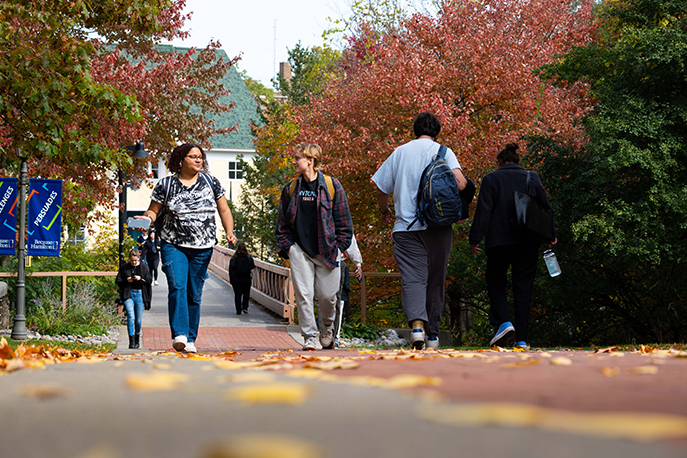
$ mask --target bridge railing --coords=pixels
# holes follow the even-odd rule
[[[290,269],[254,258],[256,268],[253,272],[253,278],[250,298],[288,320],[290,325],[294,323],[295,313],[295,300]],[[229,264],[235,250],[215,245],[209,269],[224,279],[229,282]]]

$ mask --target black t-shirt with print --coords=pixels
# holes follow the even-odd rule
[[[317,194],[319,184],[318,179],[308,182],[303,178],[298,196],[293,196],[298,198],[298,210],[296,215],[295,230],[296,243],[302,248],[304,252],[313,257],[319,254],[318,231]]]
[[[188,188],[180,182],[177,175],[170,176],[171,183],[164,207],[162,229],[159,235],[160,239],[180,247],[201,249],[213,247],[216,243],[216,224],[215,219],[216,201],[226,193],[218,179],[207,174],[199,175],[195,183]],[[165,202],[165,188],[164,179],[159,181],[153,190],[152,200],[161,204]]]

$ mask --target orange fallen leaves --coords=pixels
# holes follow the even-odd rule
[[[0,373],[7,373],[22,369],[42,369],[46,365],[64,362],[91,363],[97,363],[103,361],[102,357],[108,357],[111,353],[101,353],[90,351],[69,350],[62,348],[43,345],[37,346],[27,346],[22,343],[14,350],[3,336],[0,340]]]
[[[613,347],[609,347],[602,349],[597,349],[596,348],[595,353],[611,353],[617,351],[621,349],[621,347],[617,346],[611,346]]]

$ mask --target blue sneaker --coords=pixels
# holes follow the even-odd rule
[[[511,322],[503,322],[500,326],[496,334],[490,342],[490,346],[494,346],[505,347],[509,339],[513,338],[515,330]]]
[[[518,349],[522,349],[526,351],[529,350],[529,347],[525,341],[518,341],[514,343],[514,348]]]
[[[429,336],[431,337],[427,337],[427,339],[426,344],[427,348],[439,348],[439,340],[437,336]]]

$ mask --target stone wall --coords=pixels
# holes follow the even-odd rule
[[[6,282],[0,282],[0,329],[8,329],[10,325],[10,305],[8,293],[8,287]]]

